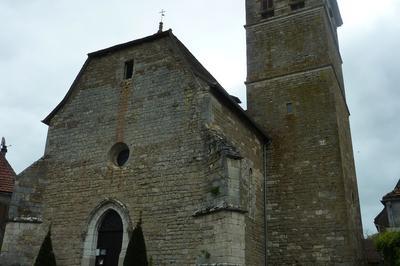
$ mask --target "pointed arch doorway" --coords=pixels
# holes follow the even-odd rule
[[[127,207],[120,201],[112,199],[106,199],[99,203],[91,212],[88,218],[86,229],[83,233],[85,235],[85,239],[83,243],[83,252],[80,266],[95,266],[100,264],[99,256],[103,258],[102,266],[122,266],[125,257],[129,239],[129,229],[132,228],[132,222]],[[113,243],[117,243],[116,247],[108,247],[108,242]],[[119,259],[115,262],[115,255]],[[106,263],[112,263],[114,264],[104,264]],[[108,260],[109,257],[110,262]]]
[[[123,224],[121,218],[117,212],[113,210],[108,210],[105,214],[98,230],[97,246],[96,251],[96,266],[118,266],[119,258],[121,250],[123,238]]]

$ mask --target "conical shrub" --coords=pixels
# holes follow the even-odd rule
[[[124,261],[124,266],[148,266],[147,256],[146,251],[146,247],[145,243],[142,229],[141,224],[141,222],[139,222],[133,231],[127,248],[126,255]]]
[[[53,251],[50,229],[44,240],[39,251],[39,253],[36,259],[34,266],[56,266],[56,260]]]

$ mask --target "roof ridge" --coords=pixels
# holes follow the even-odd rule
[[[120,50],[130,46],[144,43],[149,42],[150,42],[159,38],[165,37],[169,36],[172,32],[172,28],[162,32],[158,32],[152,35],[130,41],[123,43],[111,46],[107,48],[101,49],[100,50],[89,53],[88,54],[89,57],[95,57],[104,55],[114,51]]]
[[[163,37],[170,36],[172,33],[172,28],[162,32],[158,32],[152,35],[147,36],[142,38],[119,44],[103,49],[94,52],[88,53],[88,57],[71,85],[63,99],[61,101],[42,121],[44,124],[49,125],[51,120],[55,115],[59,111],[69,98],[78,81],[87,67],[91,58],[100,56],[105,55],[112,52],[126,48],[132,45],[137,45],[143,43],[149,42]]]
[[[246,121],[250,123],[253,128],[265,139],[269,140],[268,136],[257,124],[250,116],[246,114],[245,110],[241,107],[214,77],[201,63],[190,51],[171,31],[170,35],[176,45],[178,49],[182,54],[187,63],[192,70],[195,75],[207,83],[213,91],[222,96],[234,110],[238,112],[240,116],[244,117]]]
[[[11,170],[14,175],[15,176],[17,175],[11,165],[8,161],[4,154],[0,153],[0,156],[4,158],[4,162],[6,163],[9,168],[10,172]]]
[[[170,36],[174,42],[181,53],[182,53],[188,64],[191,67],[195,74],[201,78],[208,83],[215,84],[213,85],[219,84],[217,80],[214,77],[200,62],[190,51],[175,35],[171,32]]]
[[[236,112],[259,134],[264,138],[268,140],[269,138],[267,134],[262,130],[252,118],[248,116],[244,110],[218,82],[214,77],[200,62],[180,40],[172,33],[172,29],[161,32],[149,36],[113,46],[87,54],[88,58],[78,74],[64,98],[56,107],[42,122],[49,125],[51,120],[58,111],[67,101],[81,76],[85,70],[91,58],[106,55],[112,52],[127,48],[131,46],[153,41],[165,37],[169,37],[174,47],[186,63],[194,75],[206,82],[210,87],[211,91],[221,96],[226,102],[228,106]]]

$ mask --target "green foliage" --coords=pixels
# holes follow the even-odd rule
[[[38,255],[35,262],[34,266],[56,266],[56,260],[53,251],[51,236],[50,229],[42,244]]]
[[[211,255],[208,251],[204,250],[201,251],[203,257],[208,260],[209,258],[210,260]]]
[[[141,223],[139,222],[136,227],[133,231],[127,248],[126,255],[124,261],[124,266],[148,266],[147,256],[146,252],[146,248],[143,233],[141,226]]]
[[[378,237],[379,233],[374,233],[376,234],[368,234],[366,235],[366,239],[371,239],[369,240],[376,241],[374,240]]]
[[[218,185],[217,187],[213,187],[210,191],[213,196],[218,196],[220,193],[220,189]]]
[[[378,251],[382,252],[385,261],[385,265],[396,266],[400,266],[400,232],[390,231],[386,231],[386,232],[379,234],[378,235],[374,237],[374,242]]]

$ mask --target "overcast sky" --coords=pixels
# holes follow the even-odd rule
[[[18,173],[42,156],[48,127],[41,122],[63,98],[86,58],[87,53],[155,33],[158,27],[160,9],[166,9],[165,27],[173,29],[174,33],[208,69],[229,92],[238,96],[245,102],[245,88],[243,83],[246,77],[245,34],[243,27],[245,20],[244,0],[113,0],[0,0],[0,135],[5,137],[10,146],[7,158]],[[400,126],[398,117],[400,113],[400,91],[398,87],[400,83],[400,0],[395,0],[338,0],[345,23],[339,31],[348,103],[351,113],[351,123],[364,229],[367,234],[375,233],[373,218],[383,209],[380,200],[382,196],[392,190],[400,176]]]

